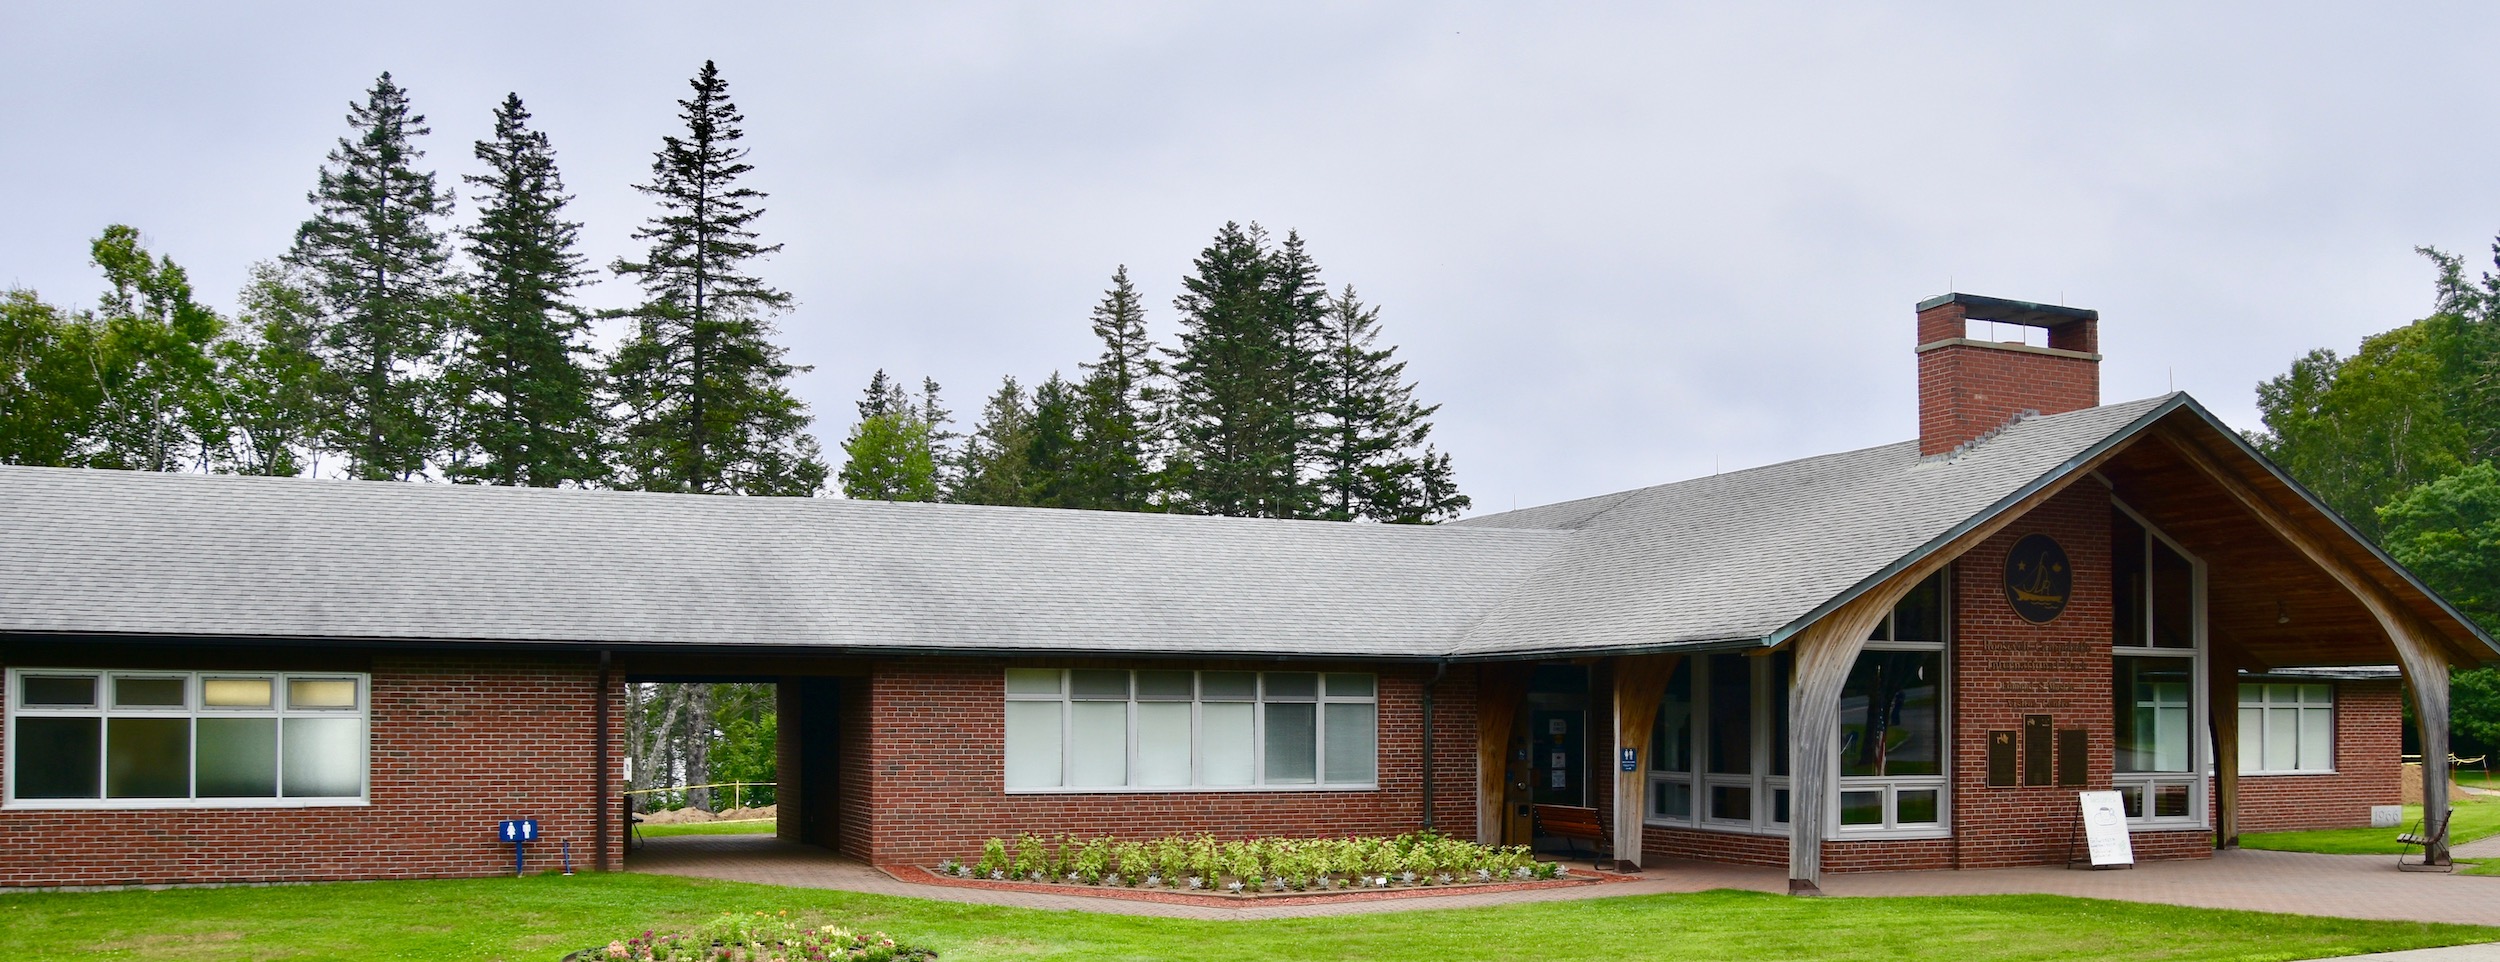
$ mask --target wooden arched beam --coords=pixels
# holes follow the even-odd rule
[[[1640,868],[1643,857],[1642,833],[1646,804],[1646,772],[1655,759],[1649,758],[1649,743],[1667,683],[1684,656],[1667,654],[1626,656],[1615,659],[1613,667],[1615,725],[1617,749],[1634,749],[1639,762],[1634,771],[1623,771],[1619,764],[1607,768],[1614,773],[1614,859],[1630,868]]]
[[[2395,600],[2385,587],[2366,575],[2262,497],[2196,439],[2172,429],[2159,436],[2197,470],[2339,584],[2370,612],[2394,647],[2414,700],[2424,755],[2422,776],[2426,825],[2443,824],[2449,808],[2448,658],[2441,648],[2441,636],[2421,618]],[[2450,860],[2444,844],[2435,844],[2425,857],[2431,864],[2445,864]]]

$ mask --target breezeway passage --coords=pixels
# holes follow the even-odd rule
[[[1843,897],[2045,894],[2187,906],[2337,917],[2500,926],[2500,878],[2398,872],[2391,857],[2226,850],[2209,859],[2150,862],[2122,872],[2029,867],[1949,872],[1878,872],[1830,876],[1824,894]],[[1641,880],[1573,888],[1297,905],[1214,908],[1083,896],[974,890],[904,882],[859,862],[820,849],[755,835],[655,838],[625,865],[631,871],[994,905],[1195,919],[1289,918],[1412,911],[1729,889],[1786,893],[1787,875],[1777,867],[1677,860],[1652,869]]]

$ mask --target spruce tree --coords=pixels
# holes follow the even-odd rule
[[[652,182],[636,186],[662,207],[634,236],[651,244],[641,261],[618,261],[613,269],[640,282],[647,300],[631,312],[637,327],[609,364],[621,412],[621,485],[649,490],[806,496],[822,488],[828,472],[815,440],[807,433],[811,415],[786,385],[791,375],[807,369],[785,361],[783,348],[772,342],[770,317],[790,306],[791,297],[750,273],[754,261],[781,248],[760,243],[754,226],[764,193],[738,183],[748,171],[740,114],[714,64],[708,60],[691,83],[693,96],[680,102],[684,134],[667,136],[655,157]]]
[[[413,166],[423,155],[412,139],[429,133],[423,117],[412,112],[405,92],[384,72],[361,104],[350,105],[350,132],[329,155],[309,198],[317,210],[298,230],[287,261],[307,273],[323,315],[317,343],[327,375],[324,393],[329,443],[345,457],[352,477],[401,480],[423,471],[435,448],[438,433],[437,372],[444,352],[449,304],[446,243],[436,224],[452,211],[452,193],[437,189],[434,175]]]
[[[1032,503],[1026,487],[1030,477],[1027,468],[1033,413],[1024,391],[1012,376],[1007,376],[986,403],[972,434],[967,438],[949,500],[958,503],[1000,505],[1028,505]]]
[[[1378,347],[1378,308],[1363,305],[1351,284],[1327,303],[1320,330],[1322,348],[1316,359],[1317,430],[1312,438],[1322,518],[1345,521],[1358,519],[1400,523],[1426,523],[1456,516],[1470,501],[1456,492],[1448,457],[1426,445],[1437,405],[1422,405],[1414,399],[1414,385],[1404,379],[1405,362],[1394,360],[1395,347]]]
[[[1147,510],[1155,504],[1154,463],[1151,410],[1161,369],[1147,334],[1144,306],[1123,265],[1115,271],[1111,287],[1092,312],[1092,329],[1104,347],[1097,361],[1083,365],[1087,376],[1075,387],[1075,448],[1069,457],[1074,493],[1066,506],[1128,511]]]
[[[565,218],[566,196],[547,135],[528,126],[530,116],[517,94],[510,94],[495,111],[493,139],[477,141],[473,150],[491,173],[463,178],[482,189],[477,223],[463,232],[474,269],[459,316],[459,341],[444,376],[450,399],[450,458],[444,473],[454,480],[517,486],[547,487],[598,482],[605,473],[594,371],[585,363],[590,355],[587,315],[571,301],[573,291],[588,281],[583,256],[575,250],[581,225]]]
[[[1090,488],[1088,473],[1078,461],[1084,453],[1081,443],[1084,398],[1078,387],[1054,372],[1034,390],[1032,407],[1023,442],[1023,503],[1041,507],[1097,508],[1098,493]]]
[[[1177,347],[1166,350],[1172,359],[1172,390],[1167,413],[1174,449],[1166,480],[1183,510],[1220,515],[1281,518],[1300,517],[1307,499],[1297,468],[1305,422],[1297,403],[1304,366],[1290,321],[1280,316],[1274,259],[1259,228],[1227,223],[1193,261],[1193,270],[1175,304],[1183,323]]]

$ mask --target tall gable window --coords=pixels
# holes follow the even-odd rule
[[[144,672],[12,669],[7,674],[9,739],[6,802],[11,807],[78,808],[292,806],[362,804],[367,793],[367,675],[338,673]]]
[[[1005,786],[1010,792],[1346,789],[1369,789],[1377,786],[1377,676],[1362,673],[1061,669],[1007,669],[1005,681]]]
[[[2115,748],[2113,786],[2121,795],[2129,820],[2140,825],[2202,825],[2205,811],[2204,732],[2204,573],[2201,563],[2122,505],[2112,505],[2113,679]]]

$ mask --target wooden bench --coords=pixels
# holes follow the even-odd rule
[[[1610,831],[1597,809],[1586,807],[1545,804],[1533,805],[1533,815],[1536,835],[1558,837],[1577,843],[1584,840],[1600,851],[1611,850]]]
[[[2418,860],[2407,862],[2407,853],[2399,853],[2398,866],[2403,871],[2454,871],[2453,861],[2443,858],[2436,862],[2431,861],[2435,854],[2444,855],[2447,838],[2447,825],[2454,811],[2450,808],[2437,823],[2426,826],[2419,821],[2413,830],[2399,835],[2397,841],[2400,846],[2423,849]]]

